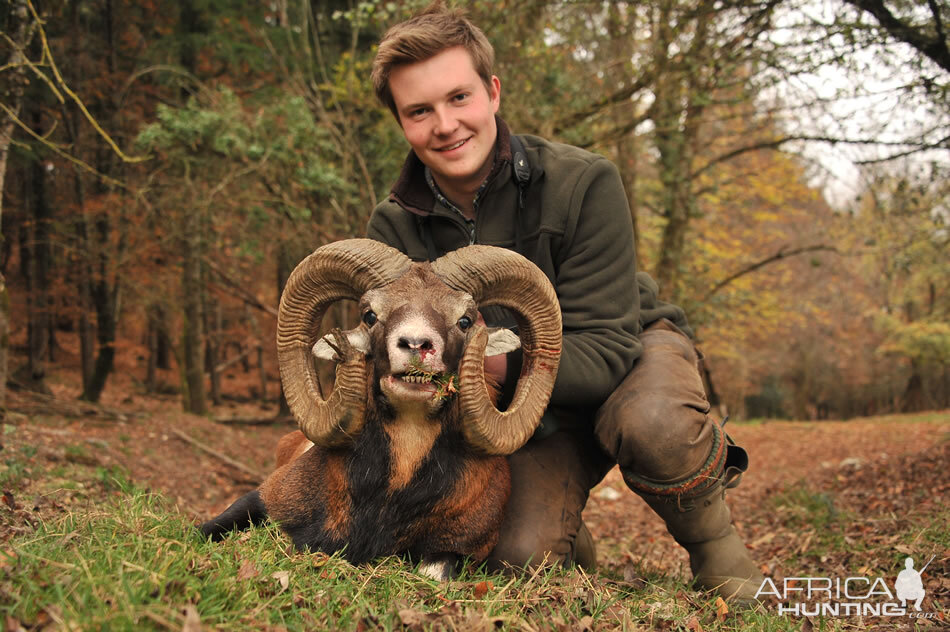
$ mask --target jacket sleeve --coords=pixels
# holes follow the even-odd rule
[[[572,408],[583,407],[599,407],[631,369],[642,348],[637,338],[639,331],[639,303],[632,221],[619,173],[610,161],[600,157],[592,161],[579,178],[571,196],[563,241],[556,255],[556,286],[563,317],[563,350],[551,404]]]

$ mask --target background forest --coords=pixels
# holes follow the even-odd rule
[[[503,115],[513,130],[574,143],[612,158],[621,170],[634,219],[640,264],[660,282],[664,297],[685,307],[705,354],[709,395],[722,413],[738,417],[837,418],[950,407],[950,259],[948,249],[950,126],[950,6],[937,0],[645,0],[637,3],[540,0],[476,0],[464,4],[495,45]],[[66,372],[81,376],[80,398],[97,402],[108,388],[180,392],[187,411],[200,413],[226,396],[268,399],[274,409],[279,395],[274,338],[276,307],[283,282],[298,261],[320,244],[363,234],[369,213],[394,180],[408,148],[396,124],[372,96],[368,76],[375,43],[389,25],[425,5],[427,1],[191,0],[10,0],[0,14],[0,175],[2,210],[0,384],[43,391]]]

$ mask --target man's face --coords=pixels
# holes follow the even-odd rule
[[[497,130],[494,115],[500,106],[500,80],[493,76],[489,90],[476,72],[470,55],[463,47],[452,47],[429,59],[393,69],[389,79],[389,86],[395,102],[399,120],[405,136],[418,158],[431,169],[437,183],[448,194],[461,191],[475,191],[491,169]]]

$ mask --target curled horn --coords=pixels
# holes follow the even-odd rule
[[[478,305],[487,304],[503,306],[514,311],[518,322],[524,360],[512,404],[502,413],[490,401],[484,377],[484,351],[488,337],[484,327],[477,326],[461,361],[459,396],[465,434],[471,444],[489,454],[507,455],[521,447],[536,429],[552,393],[561,351],[561,314],[555,291],[544,274],[528,260],[513,251],[487,246],[474,245],[448,253],[434,262],[431,267],[449,287],[470,293]]]
[[[392,282],[408,270],[411,261],[404,254],[382,243],[367,239],[352,239],[329,244],[319,248],[302,261],[290,275],[282,295],[278,314],[277,347],[282,385],[290,408],[304,435],[317,446],[330,447],[346,445],[361,430],[364,419],[366,396],[366,361],[362,354],[347,354],[337,368],[333,391],[325,401],[321,395],[311,350],[318,334],[323,316],[330,304],[341,299],[358,300],[366,291]]]

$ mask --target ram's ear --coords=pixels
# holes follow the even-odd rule
[[[485,351],[485,356],[490,356],[501,355],[515,350],[520,347],[520,339],[518,335],[506,328],[489,328],[489,339]]]
[[[319,359],[335,361],[339,362],[340,360],[334,348],[335,342],[330,333],[319,339],[314,345],[312,349],[313,355]],[[368,331],[363,326],[343,332],[352,347],[360,352],[364,354],[369,354],[370,342]]]

